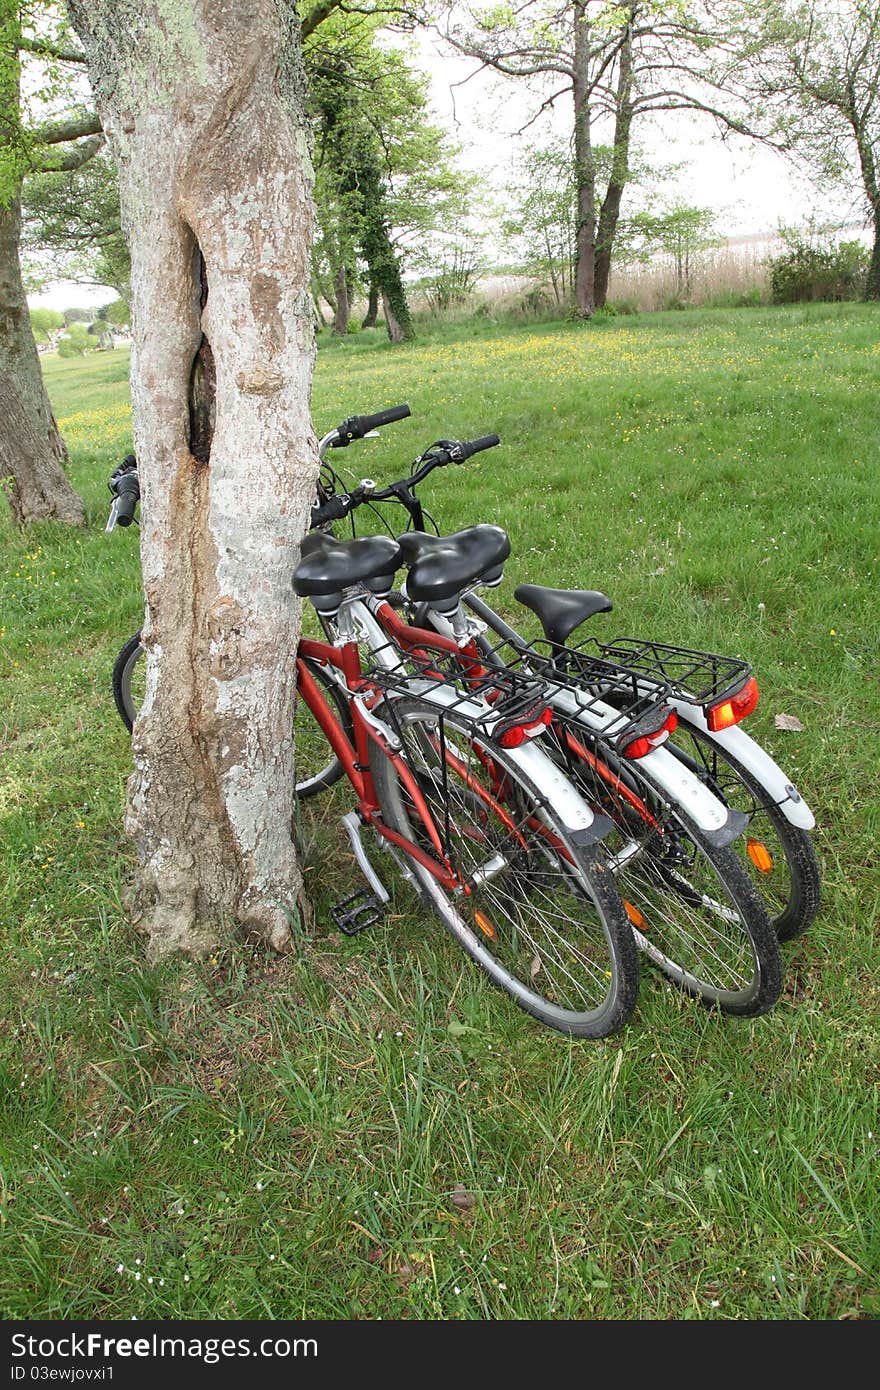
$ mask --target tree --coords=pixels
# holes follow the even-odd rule
[[[626,231],[632,254],[643,261],[658,253],[668,258],[675,272],[676,280],[676,293],[683,298],[689,297],[692,289],[692,274],[695,263],[702,253],[719,244],[715,231],[715,213],[711,210],[676,200],[664,210],[637,213],[628,223]]]
[[[46,308],[34,308],[29,311],[31,326],[35,341],[39,343],[46,343],[64,327],[64,316],[60,312]]]
[[[550,285],[557,306],[567,305],[572,301],[577,252],[576,241],[576,188],[573,162],[569,142],[558,139],[545,146],[528,146],[518,161],[515,180],[509,191],[509,199],[514,211],[503,223],[502,232],[520,252],[520,264],[525,271]]]
[[[91,284],[108,285],[124,298],[128,293],[129,259],[121,224],[117,178],[112,160],[105,152],[101,152],[72,170],[31,174],[25,182],[22,198],[23,235],[22,244],[23,253],[57,278]]]
[[[26,301],[19,254],[21,227],[21,187],[26,174],[36,168],[72,168],[90,158],[98,150],[100,126],[96,114],[81,110],[68,111],[64,117],[34,124],[27,121],[22,99],[21,54],[49,65],[48,91],[56,94],[55,67],[78,63],[82,57],[71,48],[51,4],[37,2],[26,10],[17,0],[0,0],[0,375],[7,380],[6,398],[16,404],[0,414],[0,443],[10,507],[18,524],[50,518],[81,526],[85,519],[84,507],[72,489],[63,468],[67,455],[44,387]]]
[[[145,592],[146,697],[134,729],[126,828],[139,850],[135,902],[154,957],[175,949],[203,952],[241,925],[281,948],[289,941],[302,890],[291,834],[294,778],[292,735],[299,608],[290,584],[317,477],[317,455],[308,412],[314,351],[309,279],[312,204],[299,32],[294,0],[130,0],[69,0],[72,19],[86,49],[92,83],[119,174],[122,211],[131,253],[133,429],[142,489],[141,557]]]
[[[399,138],[401,103],[424,113],[424,94],[397,53],[380,50],[374,43],[376,21],[362,19],[354,24],[326,21],[307,46],[311,106],[315,127],[318,202],[321,231],[320,250],[329,263],[329,275],[324,275],[323,293],[335,309],[335,332],[347,332],[349,297],[356,250],[366,264],[368,280],[383,305],[389,336],[394,343],[415,337],[398,254],[393,244],[387,170]],[[327,279],[331,279],[334,287],[328,294]]]
[[[605,302],[624,193],[631,179],[631,149],[634,127],[652,112],[689,110],[709,115],[722,130],[769,139],[769,135],[732,79],[742,58],[741,6],[704,0],[564,0],[524,0],[514,7],[459,4],[449,0],[447,19],[439,31],[458,50],[506,77],[540,83],[542,99],[533,119],[564,96],[572,97],[572,151],[576,206],[575,307],[584,319]],[[611,158],[606,175],[601,178],[596,156],[600,124],[611,132]]]
[[[98,346],[98,339],[81,323],[72,323],[58,341],[58,352],[61,357],[83,356],[87,353],[96,350]]]
[[[872,230],[872,254],[865,292],[867,299],[880,299],[880,0],[791,0],[787,3],[756,2],[745,6],[753,31],[760,33],[759,58],[751,67],[753,99],[764,103],[774,114],[795,154],[805,160],[821,179],[841,179],[860,190]]]

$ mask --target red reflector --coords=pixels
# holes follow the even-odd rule
[[[505,748],[516,748],[522,744],[528,739],[537,737],[547,728],[552,721],[552,709],[546,708],[540,716],[526,723],[512,726],[501,735],[499,741],[501,746]]]
[[[678,718],[676,711],[671,711],[668,715],[661,728],[652,734],[637,738],[623,749],[624,756],[629,759],[639,759],[664,743],[677,726]]]
[[[718,704],[711,707],[706,712],[707,724],[710,731],[717,732],[732,726],[744,719],[755,709],[759,698],[758,684],[754,677],[750,677],[739,692]]]

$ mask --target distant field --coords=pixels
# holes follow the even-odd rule
[[[148,967],[121,905],[134,854],[121,829],[130,748],[109,696],[114,651],[141,622],[135,534],[103,535],[109,470],[131,446],[126,351],[43,364],[91,523],[81,536],[43,525],[21,536],[0,513],[0,836],[3,1010],[0,1025],[0,1314],[7,1317],[816,1318],[873,1318],[880,1310],[877,1159],[878,876],[880,719],[877,606],[880,521],[880,310],[849,305],[637,316],[590,327],[458,325],[394,351],[374,332],[320,350],[312,408],[318,434],[347,415],[408,399],[414,417],[338,457],[352,476],[391,480],[432,439],[499,432],[504,444],[470,465],[432,476],[424,498],[446,530],[484,519],[506,526],[514,547],[500,599],[512,614],[517,581],[604,588],[616,605],[595,631],[654,636],[748,656],[763,696],[750,725],[803,789],[816,814],[826,902],[809,938],[786,948],[786,992],[771,1016],[743,1025],[707,1014],[644,971],[641,1005],[627,1031],[603,1044],[569,1044],[520,1015],[403,896],[381,927],[350,941],[329,930],[327,906],[355,880],[328,802],[304,822],[317,920],[292,957],[274,961],[243,947],[214,961]],[[775,714],[797,714],[803,733],[777,732]],[[475,1197],[466,1210],[451,1201],[457,1184]]]

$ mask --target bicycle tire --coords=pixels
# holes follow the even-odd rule
[[[317,766],[316,770],[297,780],[296,797],[303,801],[330,788],[344,776],[344,768],[334,754],[329,761],[320,762],[330,751],[325,737],[304,701],[298,699],[295,716],[295,754],[297,765]],[[137,677],[144,654],[139,632],[132,635],[119,651],[113,667],[113,695],[117,711],[130,734],[139,704],[136,693]],[[350,709],[344,694],[319,663],[306,657],[306,663],[312,675],[333,707],[333,712],[352,743],[354,738]]]
[[[767,1012],[778,999],[783,982],[778,940],[760,898],[732,848],[715,846],[682,807],[670,804],[666,793],[653,783],[647,770],[618,761],[600,744],[594,754],[597,766],[566,756],[566,767],[590,804],[610,817],[615,827],[601,845],[625,906],[639,950],[671,981],[706,1004],[736,1017],[755,1017]]]
[[[466,892],[448,890],[412,855],[407,862],[423,897],[451,934],[492,981],[543,1024],[574,1037],[602,1038],[622,1027],[631,1014],[638,997],[638,954],[622,904],[594,849],[580,847],[515,760],[487,739],[476,735],[466,719],[405,695],[380,711],[402,739],[406,762],[434,816],[448,860],[467,887]],[[383,823],[435,855],[431,842],[391,759],[371,742],[370,768]]]
[[[810,833],[791,824],[779,806],[737,759],[707,735],[681,719],[668,746],[725,805],[749,815],[749,829],[732,847],[764,903],[780,941],[786,941],[806,932],[817,915],[821,901],[821,871]],[[769,867],[759,848],[765,849],[770,860]]]
[[[141,643],[141,635],[139,630],[129,638],[120,650],[114,662],[112,677],[113,697],[118,713],[129,733],[131,734],[139,703],[134,693],[133,684],[138,665],[145,653]]]

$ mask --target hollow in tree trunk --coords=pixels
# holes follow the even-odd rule
[[[137,919],[149,934],[152,957],[177,949],[201,953],[243,925],[281,949],[288,942],[302,892],[291,834],[294,776],[292,737],[298,607],[290,583],[314,490],[318,461],[308,413],[314,350],[308,268],[313,215],[297,19],[293,0],[175,0],[173,24],[165,0],[120,6],[113,0],[70,0],[70,12],[87,51],[92,83],[119,171],[123,214],[132,254],[132,404],[142,495],[141,555],[145,595],[146,694],[135,728],[126,827],[138,851]]]

